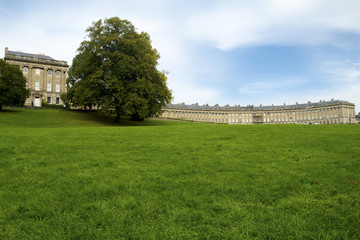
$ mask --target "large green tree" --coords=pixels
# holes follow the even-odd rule
[[[26,99],[30,93],[28,89],[26,89],[26,79],[23,75],[18,66],[12,65],[5,62],[4,60],[0,59],[0,111],[2,110],[3,106],[7,105],[8,106],[12,106],[23,105]]]
[[[165,73],[158,70],[157,68],[159,56],[158,52],[152,47],[150,37],[146,32],[138,33],[133,25],[128,20],[122,20],[117,17],[96,21],[87,30],[87,39],[81,43],[77,53],[69,70],[69,76],[67,80],[68,88],[67,94],[62,97],[64,101],[75,106],[89,107],[90,108],[96,106],[102,109],[112,110],[116,112],[116,121],[120,121],[120,116],[124,115],[129,116],[135,120],[141,120],[159,114],[163,106],[171,102],[171,93],[166,84],[167,79]]]

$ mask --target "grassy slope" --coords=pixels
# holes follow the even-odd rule
[[[120,127],[97,115],[53,110],[24,110],[0,113],[0,239],[266,239],[360,239],[360,192],[359,188],[360,176],[360,130],[358,125],[291,125],[235,126],[158,121],[139,123],[125,122]]]

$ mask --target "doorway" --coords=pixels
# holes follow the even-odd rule
[[[41,107],[40,101],[40,97],[35,97],[34,106],[37,107]]]

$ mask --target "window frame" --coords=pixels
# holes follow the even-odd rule
[[[59,83],[56,83],[56,90],[54,90],[58,93],[62,92],[61,91],[61,88]]]
[[[41,82],[37,81],[35,83],[35,91],[40,91],[40,83]]]

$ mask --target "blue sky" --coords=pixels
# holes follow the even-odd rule
[[[360,25],[360,0],[252,0],[202,0],[198,1],[152,0],[102,0],[56,1],[34,0],[0,0],[0,25],[1,29],[0,48],[35,53],[44,53],[56,59],[71,62],[80,43],[85,38],[85,31],[94,21],[115,16],[131,21],[139,31],[145,31],[150,34],[153,45],[161,55],[159,70],[169,71],[168,84],[174,95],[174,103],[180,102],[206,104],[274,105],[290,104],[301,102],[336,99],[347,100],[356,104],[356,111],[360,112]],[[0,59],[4,54],[3,49],[0,53]]]

